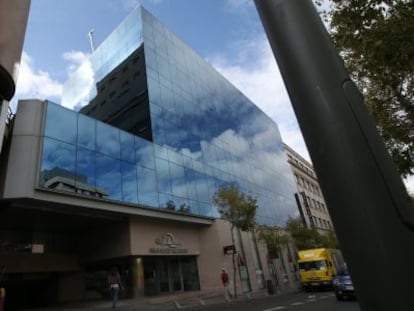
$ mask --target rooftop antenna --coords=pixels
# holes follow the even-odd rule
[[[88,35],[91,51],[93,53],[95,49],[94,43],[93,40],[93,35],[95,31],[96,30],[92,29],[88,32]]]

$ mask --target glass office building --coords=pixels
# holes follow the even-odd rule
[[[219,217],[211,198],[219,186],[234,183],[245,193],[257,198],[259,207],[256,220],[261,224],[282,225],[288,217],[298,211],[293,196],[295,187],[286,160],[280,135],[276,124],[204,60],[180,40],[144,9],[140,7],[131,13],[93,53],[89,63],[84,64],[65,85],[62,104],[82,108],[80,113],[49,103],[47,108],[40,182],[41,187],[71,191],[83,195],[118,201],[143,207],[174,210],[180,212],[209,217]]]
[[[232,272],[232,257],[224,251],[233,244],[237,251],[239,291],[248,292],[265,288],[265,279],[282,280],[276,273],[293,271],[292,256],[280,260],[283,266],[269,267],[266,247],[249,232],[232,232],[228,223],[220,219],[212,197],[221,185],[236,184],[242,192],[256,198],[258,203],[257,223],[283,226],[288,217],[299,214],[294,197],[296,190],[292,172],[289,167],[277,125],[219,73],[143,8],[139,7],[126,18],[73,74],[65,84],[61,104],[40,100],[19,101],[8,152],[3,154],[4,175],[0,205],[0,245],[7,245],[7,256],[0,250],[0,265],[6,265],[15,280],[28,280],[25,284],[13,281],[15,302],[30,301],[30,297],[20,298],[23,292],[35,300],[41,297],[60,302],[108,295],[105,275],[113,266],[117,267],[126,286],[125,296],[164,295],[197,290],[205,293],[222,292],[219,273],[223,266]],[[52,296],[46,288],[58,288]],[[31,262],[23,267],[19,262]]]

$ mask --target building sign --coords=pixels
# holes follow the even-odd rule
[[[159,254],[186,254],[188,253],[188,249],[182,247],[183,242],[180,240],[176,239],[175,235],[171,233],[167,233],[160,236],[155,239],[155,243],[158,247],[150,248],[149,251],[150,253]]]

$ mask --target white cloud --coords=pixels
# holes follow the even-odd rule
[[[89,58],[90,54],[77,51],[71,51],[63,54],[63,58],[69,62],[67,67],[68,73],[68,78],[65,84],[65,88],[62,97],[62,106],[75,110],[76,110],[88,103],[91,95],[95,89],[95,81],[93,68]]]
[[[47,99],[60,103],[63,90],[63,83],[53,78],[50,73],[36,67],[36,63],[30,55],[23,51],[19,68],[16,90],[16,94],[11,104],[12,110],[16,110],[17,100],[22,99],[38,99],[42,100]],[[62,55],[63,59],[67,61],[67,71],[69,78],[79,67],[83,72],[83,80],[91,81],[92,68],[90,67],[89,54],[78,51],[69,51]],[[67,104],[63,106],[74,109],[74,105]],[[78,96],[82,95],[85,96],[85,91]]]
[[[404,179],[404,182],[407,189],[410,195],[414,196],[414,175],[412,175]]]
[[[16,94],[14,98],[17,100],[22,99],[49,99],[53,100],[60,97],[62,92],[62,84],[58,81],[53,79],[48,72],[36,68],[33,59],[25,52],[23,52],[19,68],[16,90]],[[15,102],[12,102],[13,110],[15,107]]]
[[[222,55],[216,55],[210,58],[209,62],[222,74],[248,97],[271,118],[278,124],[283,141],[304,157],[309,160],[308,152],[305,145],[285,87],[269,45],[265,37],[260,37],[253,41],[245,41],[237,43],[233,50],[240,52],[231,59],[227,59]]]
[[[89,61],[90,54],[79,51],[77,51],[71,50],[73,51],[65,52],[63,55],[63,59],[64,59],[69,62],[67,66],[68,75],[72,74],[75,71],[83,64],[86,62],[90,62]]]

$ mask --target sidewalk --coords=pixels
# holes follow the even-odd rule
[[[128,310],[151,311],[161,311],[184,310],[202,309],[203,306],[210,305],[216,305],[225,304],[226,302],[223,294],[213,293],[209,295],[200,296],[199,294],[194,293],[189,295],[183,294],[175,296],[171,296],[150,298],[123,299],[119,301],[115,310],[128,311]],[[90,310],[106,310],[111,309],[111,302],[109,301],[99,300],[101,301],[96,301],[72,303],[54,307],[37,309],[30,309],[30,311],[70,311],[81,310],[85,311]],[[258,299],[268,297],[274,297],[288,294],[290,293],[279,293],[272,295],[268,295],[267,290],[263,290],[258,292],[239,294],[238,298],[231,301],[238,302],[249,301],[253,299]]]

